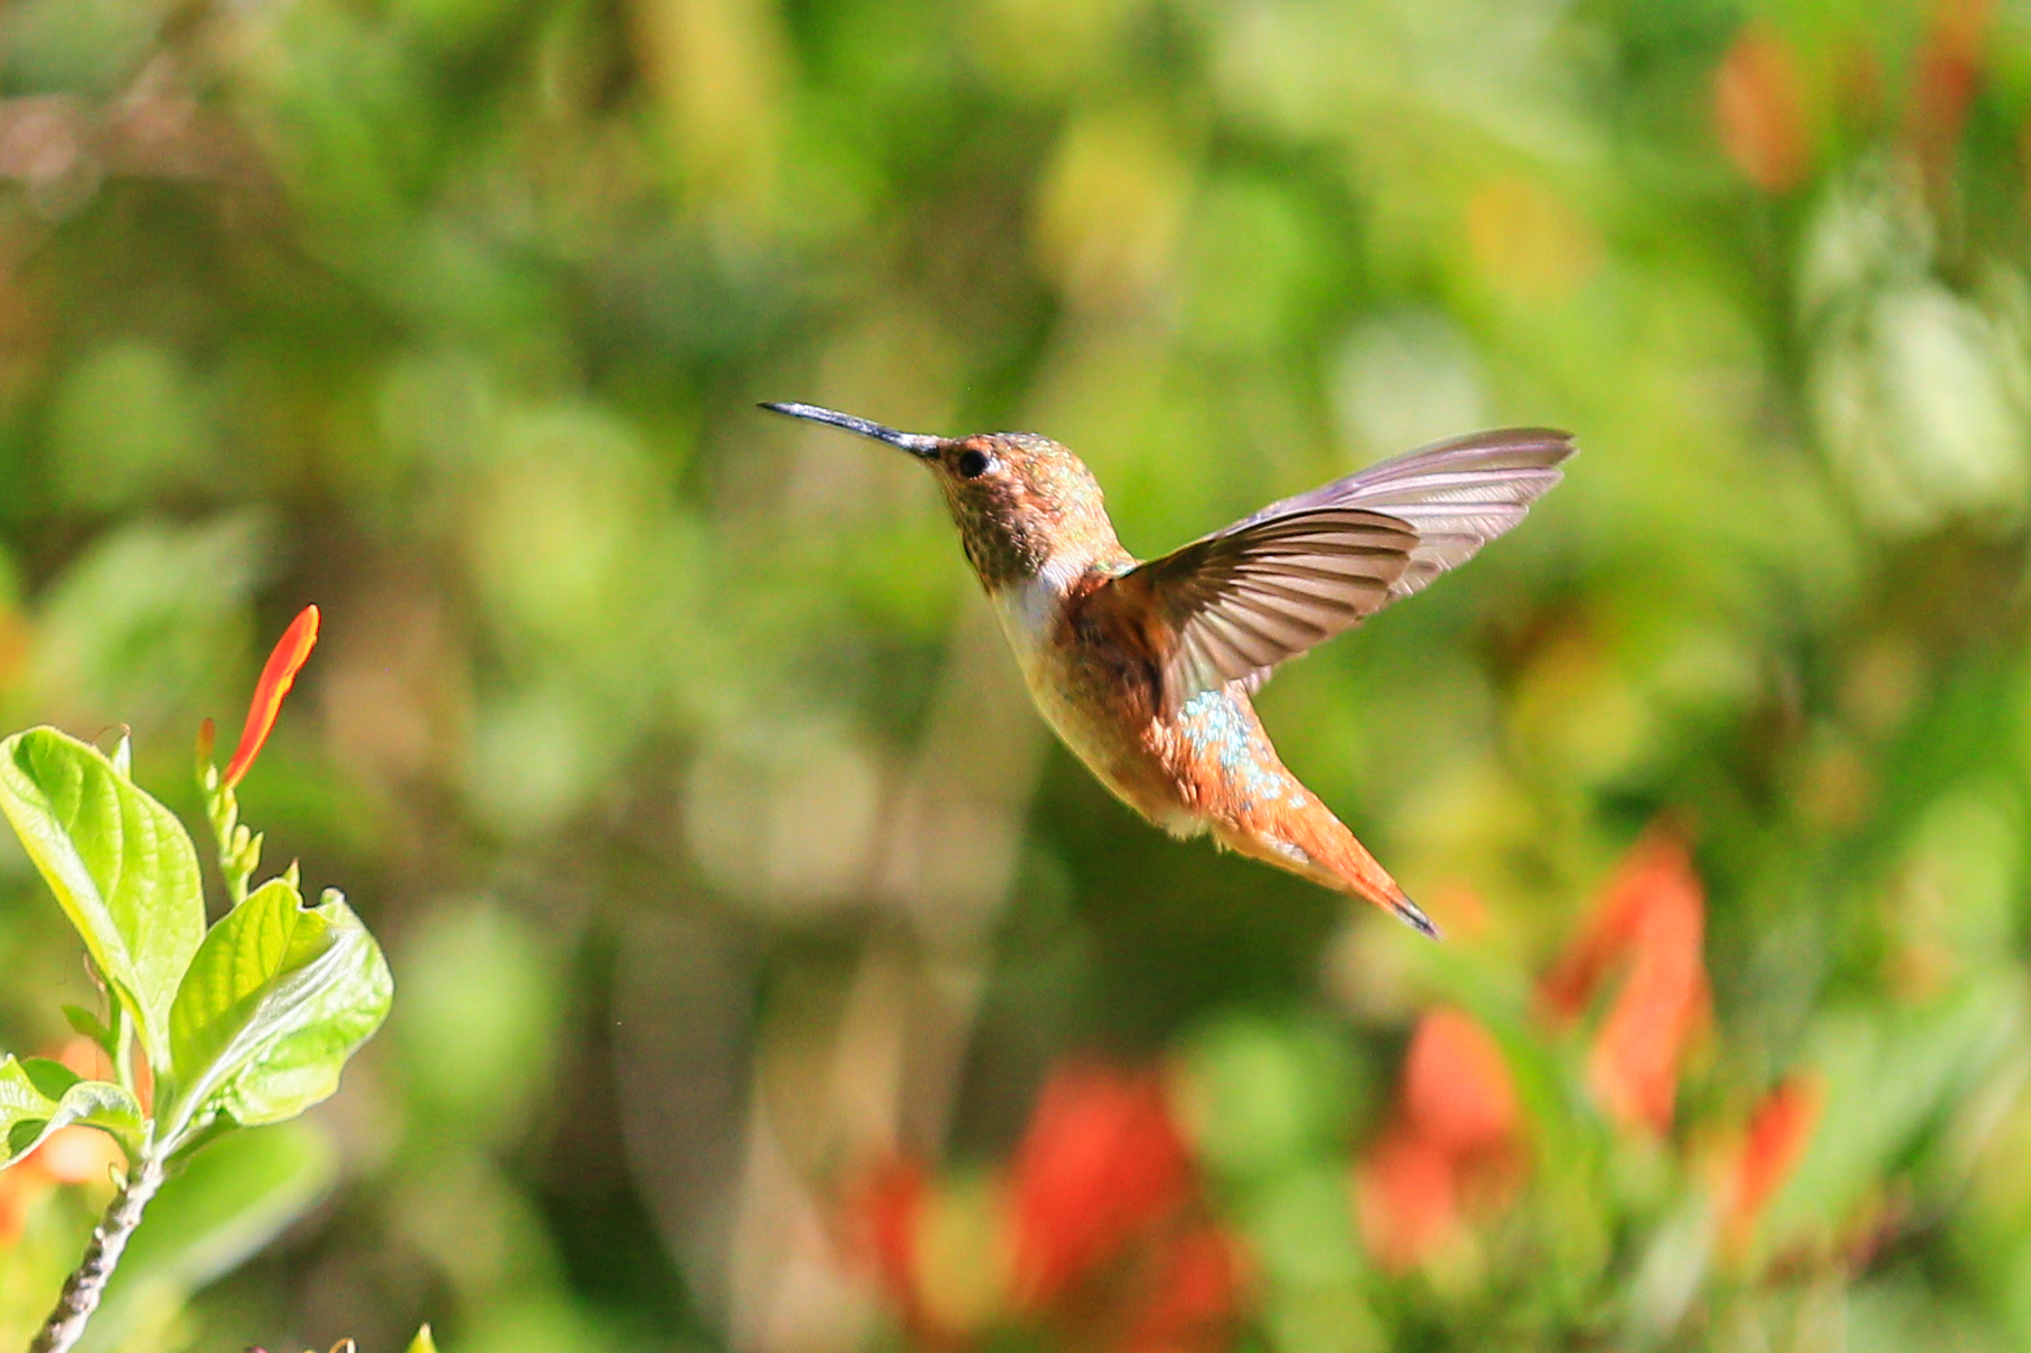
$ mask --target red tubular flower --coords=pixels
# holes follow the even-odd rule
[[[1487,1030],[1464,1011],[1443,1007],[1425,1015],[1414,1034],[1404,1068],[1403,1103],[1407,1120],[1421,1133],[1453,1156],[1499,1149],[1511,1141],[1520,1123],[1517,1097],[1499,1046]]]
[[[1704,891],[1683,841],[1666,829],[1652,829],[1633,846],[1610,883],[1586,928],[1545,980],[1541,992],[1556,1016],[1569,1021],[1585,1008],[1616,961],[1628,956],[1631,969],[1597,1036],[1589,1064],[1590,1080],[1602,1107],[1618,1122],[1662,1133],[1671,1125],[1682,1058],[1708,1011],[1708,991],[1703,959]]]
[[[1542,982],[1539,991],[1552,1012],[1563,1023],[1579,1017],[1615,962],[1632,949],[1659,884],[1668,887],[1674,863],[1668,858],[1673,840],[1657,829],[1645,834],[1625,855],[1582,928]]]
[[[1419,1022],[1404,1063],[1396,1122],[1372,1149],[1356,1174],[1358,1217],[1366,1246],[1383,1267],[1396,1270],[1408,1268],[1438,1249],[1460,1228],[1466,1210],[1505,1194],[1522,1164],[1514,1150],[1523,1126],[1518,1098],[1500,1047],[1485,1027],[1464,1011],[1447,1007],[1429,1011]]]
[[[1635,941],[1635,963],[1599,1034],[1590,1063],[1590,1081],[1609,1114],[1625,1125],[1642,1125],[1659,1134],[1670,1130],[1682,1060],[1709,1004],[1702,954],[1704,907],[1702,890],[1682,844],[1672,841],[1657,847],[1652,886]]]
[[[922,1165],[914,1160],[895,1159],[875,1169],[863,1185],[856,1213],[865,1226],[865,1241],[882,1286],[901,1304],[914,1298],[917,1230],[922,1214],[927,1182]]]
[[[911,1158],[893,1158],[863,1173],[846,1200],[850,1238],[915,1349],[952,1350],[973,1346],[1011,1318],[1021,1330],[1057,1332],[1071,1345],[1116,1353],[1210,1353],[1225,1346],[1239,1300],[1241,1263],[1233,1242],[1203,1218],[1195,1173],[1158,1073],[1074,1064],[1051,1075],[1003,1179],[980,1192],[947,1189]],[[986,1263],[1000,1275],[981,1285]],[[974,1210],[950,1210],[970,1197]]]
[[[237,750],[224,772],[222,783],[228,789],[236,786],[251,766],[271,731],[283,700],[316,643],[320,618],[318,608],[312,604],[299,613],[271,652],[260,676]]]
[[[1190,1196],[1191,1178],[1186,1146],[1171,1116],[1162,1081],[1155,1073],[1132,1074],[1101,1067],[1075,1066],[1057,1072],[1044,1089],[1015,1160],[1012,1191],[1017,1301],[1030,1310],[1047,1305],[1099,1266],[1113,1260],[1139,1232],[1176,1212]]]
[[[1738,1255],[1747,1248],[1759,1219],[1795,1168],[1810,1141],[1823,1108],[1824,1090],[1816,1077],[1801,1075],[1788,1078],[1770,1091],[1752,1115],[1733,1176],[1723,1215],[1723,1239],[1728,1249]]]
[[[1379,1265],[1389,1271],[1404,1271],[1443,1246],[1460,1225],[1454,1162],[1440,1145],[1406,1124],[1399,1124],[1376,1142],[1356,1172],[1357,1216],[1365,1248]]]
[[[1170,1237],[1158,1256],[1144,1306],[1134,1314],[1126,1334],[1115,1347],[1115,1353],[1189,1353],[1227,1348],[1241,1295],[1242,1265],[1232,1240],[1214,1225],[1203,1225]]]
[[[930,1185],[922,1163],[899,1156],[874,1167],[858,1185],[849,1214],[856,1231],[857,1248],[871,1260],[878,1283],[908,1330],[922,1340],[929,1331],[918,1278],[919,1235]]]

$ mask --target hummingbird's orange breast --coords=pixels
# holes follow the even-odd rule
[[[989,595],[1036,707],[1061,740],[1115,795],[1173,834],[1190,835],[1202,829],[1165,775],[1147,732],[1155,716],[1155,664],[1143,637],[1081,622],[1079,599],[1114,576],[1114,568],[1090,563],[1052,560],[1033,577],[990,590]]]
[[[1316,803],[1282,764],[1239,684],[1203,692],[1172,714],[1163,714],[1158,692],[1164,636],[1161,621],[1148,610],[1091,610],[1080,604],[1086,594],[1116,576],[1113,568],[1055,569],[1047,566],[1031,581],[991,593],[1034,702],[1058,736],[1115,795],[1173,835],[1188,836],[1222,826],[1241,826],[1271,813]]]
[[[1431,930],[1428,922],[1336,816],[1283,765],[1240,680],[1200,692],[1167,714],[1158,695],[1165,639],[1161,621],[1150,610],[1084,607],[1084,598],[1117,575],[1113,566],[1047,567],[1032,579],[990,592],[1035,704],[1062,741],[1110,791],[1149,820],[1179,838],[1210,831],[1222,846],[1398,911],[1420,929]]]

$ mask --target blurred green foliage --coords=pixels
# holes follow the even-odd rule
[[[2031,678],[2024,586],[2031,475],[2031,229],[2025,185],[2031,18],[2019,3],[1676,3],[1671,0],[307,0],[9,0],[0,30],[0,728],[133,726],[139,779],[178,783],[197,719],[238,709],[263,637],[315,599],[327,637],[245,798],[277,862],[301,854],[387,941],[404,1001],[306,1134],[281,1240],[167,1260],[139,1346],[399,1347],[426,1316],[453,1349],[892,1347],[897,1326],[837,1240],[838,1182],[891,1146],[974,1166],[1005,1156],[1050,1065],[1078,1050],[1173,1062],[1211,1105],[1194,1145],[1258,1273],[1247,1347],[2018,1347],[2031,1338],[2031,1132],[2023,970]],[[1287,759],[1457,937],[1440,950],[1288,878],[1151,832],[1044,739],[928,487],[905,458],[752,412],[756,399],[812,399],[913,429],[1044,431],[1091,461],[1129,546],[1147,555],[1420,440],[1507,420],[1573,428],[1585,452],[1527,523],[1460,574],[1279,675],[1259,703]],[[1585,1095],[1586,1031],[1548,1033],[1530,993],[1639,829],[1667,813],[1688,833],[1705,886],[1713,1016],[1664,1143],[1614,1129]],[[1394,1276],[1365,1256],[1347,1192],[1353,1162],[1384,1127],[1408,1030],[1438,1000],[1471,1009],[1500,1042],[1538,1135],[1522,1191],[1443,1261]],[[1711,1267],[1702,1160],[1782,1076],[1806,1069],[1826,1086],[1821,1126],[1744,1259]],[[73,942],[18,854],[0,860],[0,1045],[54,1050],[56,1001],[94,1001]],[[85,1206],[54,1193],[4,1260],[0,1317],[82,1242]]]

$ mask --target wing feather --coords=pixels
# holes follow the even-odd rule
[[[1466,435],[1421,448],[1298,496],[1268,506],[1231,529],[1320,507],[1354,507],[1382,512],[1409,525],[1420,538],[1407,567],[1391,587],[1389,601],[1412,595],[1441,574],[1464,563],[1489,541],[1518,524],[1533,501],[1561,480],[1560,464],[1576,451],[1570,434],[1543,428],[1514,428]]]
[[[1101,606],[1134,595],[1154,606],[1176,641],[1161,659],[1162,706],[1168,713],[1199,691],[1264,674],[1283,661],[1346,629],[1387,601],[1390,587],[1407,565],[1417,536],[1402,523],[1374,511],[1330,505],[1265,518],[1212,535],[1104,584],[1094,598]]]
[[[1160,654],[1160,706],[1167,715],[1199,692],[1237,681],[1253,692],[1275,668],[1472,557],[1483,545],[1521,521],[1531,503],[1561,479],[1560,464],[1576,450],[1570,435],[1546,429],[1517,427],[1439,442],[1276,504],[1164,557],[1139,565],[1095,590],[1088,602],[1124,614],[1143,605],[1153,607],[1175,640]]]

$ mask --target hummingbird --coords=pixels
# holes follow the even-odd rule
[[[1486,431],[1438,442],[1281,501],[1155,560],[1137,560],[1118,541],[1095,476],[1070,449],[1038,434],[1002,431],[954,438],[901,431],[855,416],[803,403],[763,403],[766,410],[846,430],[900,449],[929,467],[943,493],[963,549],[996,613],[1039,712],[1064,743],[1111,792],[1147,819],[1180,839],[1210,832],[1217,844],[1383,908],[1434,939],[1437,927],[1325,804],[1283,765],[1249,699],[1278,667],[1459,565],[1521,520],[1531,503],[1561,479],[1559,467],[1577,449],[1567,433],[1537,427]]]

